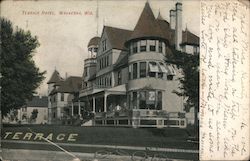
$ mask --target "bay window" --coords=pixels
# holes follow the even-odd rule
[[[131,109],[140,109],[157,110],[162,110],[162,91],[156,90],[138,90],[140,91],[136,91],[130,92],[130,105]]]

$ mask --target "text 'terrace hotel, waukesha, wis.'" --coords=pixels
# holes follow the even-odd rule
[[[172,54],[170,48],[174,48],[179,51],[185,52],[189,54],[199,54],[199,38],[187,29],[182,30],[182,3],[176,3],[175,9],[170,10],[170,23],[163,19],[160,13],[155,17],[148,2],[146,2],[143,10],[133,31],[109,26],[104,26],[102,32],[101,37],[93,37],[88,44],[89,58],[84,60],[84,71],[82,77],[71,76],[64,79],[60,76],[59,72],[55,70],[48,82],[49,103],[48,108],[48,124],[70,124],[69,118],[76,117],[84,119],[85,123],[82,125],[97,126],[117,126],[140,127],[155,127],[159,128],[166,127],[176,127],[185,128],[189,122],[193,122],[193,117],[188,119],[188,113],[185,113],[184,108],[185,98],[179,96],[172,92],[175,90],[179,91],[180,83],[179,78],[183,77],[182,71],[174,64],[167,61],[167,56]]]

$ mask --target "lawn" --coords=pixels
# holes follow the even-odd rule
[[[158,129],[154,128],[140,128],[136,129],[132,128],[115,127],[88,127],[66,126],[39,125],[21,125],[16,126],[12,125],[3,125],[2,138],[6,135],[5,132],[10,132],[17,133],[15,132],[29,133],[31,130],[36,133],[42,133],[46,136],[52,133],[56,136],[60,134],[64,134],[66,135],[73,134],[77,134],[76,141],[70,143],[85,144],[94,144],[115,145],[132,146],[155,147],[179,148],[190,149],[198,149],[198,144],[187,142],[188,137],[193,134],[193,130],[190,128],[185,129],[171,128]],[[58,140],[52,140],[58,142],[65,142]],[[6,139],[8,140],[12,140],[12,137]]]

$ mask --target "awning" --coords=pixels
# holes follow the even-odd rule
[[[166,67],[162,64],[160,64],[160,68],[162,73],[169,73]]]
[[[157,64],[155,63],[151,63],[150,61],[149,66],[149,71],[152,72],[159,72],[159,68]]]
[[[174,69],[172,65],[167,65],[168,73],[168,75],[176,75],[175,69]]]

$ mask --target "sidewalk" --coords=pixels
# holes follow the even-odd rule
[[[71,153],[73,156],[67,154],[63,152],[52,151],[40,150],[30,150],[10,149],[2,149],[2,152],[4,161],[14,160],[19,161],[142,161],[140,160],[147,161],[187,161],[189,160],[177,159],[166,158],[152,157],[148,157],[148,158],[136,156],[135,157],[131,156],[111,155],[102,154],[88,153],[74,153],[76,152]],[[74,159],[73,155],[74,156],[76,157]]]

